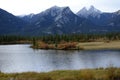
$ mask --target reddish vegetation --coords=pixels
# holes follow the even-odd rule
[[[69,42],[61,41],[60,43],[56,44],[49,44],[41,41],[37,41],[37,45],[32,47],[34,48],[47,49],[58,49],[63,50],[74,49],[78,49],[77,46],[77,42]]]
[[[50,48],[49,47],[48,44],[47,44],[43,42],[39,41],[38,43],[37,41],[37,48],[46,49]]]
[[[64,50],[69,49],[76,49],[76,47],[77,43],[75,42],[64,42],[66,43],[62,43],[58,44],[58,47],[56,48],[61,49],[66,49]]]

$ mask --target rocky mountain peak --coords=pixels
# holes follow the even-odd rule
[[[80,10],[77,14],[78,16],[82,16],[87,18],[89,16],[94,16],[95,17],[99,15],[100,13],[101,15],[101,11],[97,9],[93,6],[89,6],[91,7],[88,9],[85,7]]]

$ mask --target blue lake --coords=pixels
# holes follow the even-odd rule
[[[0,45],[0,70],[3,72],[11,73],[18,72],[32,72],[30,71],[39,72],[46,72],[56,70],[74,70],[79,69],[92,68],[107,67],[112,65],[112,66],[116,67],[120,67],[120,50],[106,50],[82,51],[75,51],[69,50],[71,51],[55,50],[35,50],[29,47],[31,46],[27,44],[19,45],[19,44],[17,45]]]

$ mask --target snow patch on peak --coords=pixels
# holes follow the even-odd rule
[[[68,8],[70,7],[62,7],[54,6],[42,12],[43,15],[46,15],[51,14],[52,17],[54,17],[61,13],[62,12],[71,10]]]
[[[55,10],[60,9],[60,7],[59,7],[55,5],[56,6],[53,6],[50,8],[46,10],[52,10],[50,9]]]
[[[31,18],[36,14],[32,13],[31,14],[25,15],[21,15],[17,16],[22,18],[27,16],[27,17]]]

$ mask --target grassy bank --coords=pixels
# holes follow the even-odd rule
[[[107,41],[103,42],[87,42],[79,43],[78,46],[80,46],[85,50],[94,50],[107,49],[120,49],[120,41]]]
[[[54,71],[46,73],[38,73],[34,72],[18,73],[10,74],[0,73],[0,80],[120,80],[120,68],[116,68],[111,67],[111,68],[102,69],[104,68],[95,69],[91,69],[75,70],[70,70]]]

